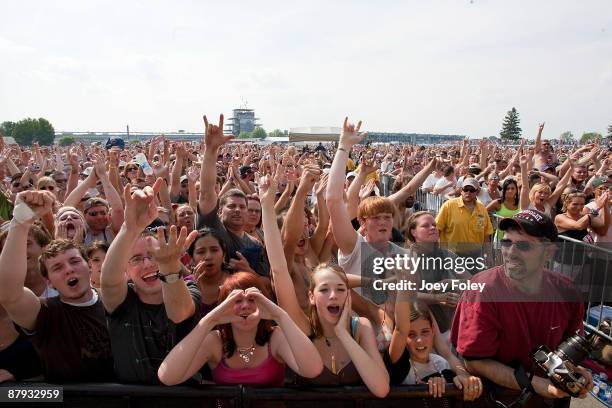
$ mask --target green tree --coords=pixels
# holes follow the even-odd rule
[[[11,137],[15,126],[15,122],[9,121],[5,121],[0,124],[0,132],[5,135],[3,136]]]
[[[612,137],[612,124],[610,125],[609,125],[607,130],[608,132],[607,138],[608,137]]]
[[[251,133],[249,132],[243,131],[239,134],[238,138],[241,139],[251,138]]]
[[[560,140],[565,144],[570,144],[574,140],[574,136],[572,132],[570,131],[564,131],[560,136]]]
[[[269,136],[274,137],[281,137],[285,136],[285,134],[282,130],[278,129],[276,129],[269,133]]]
[[[520,122],[519,115],[515,107],[514,107],[509,111],[508,111],[505,117],[500,135],[504,142],[514,142],[518,141],[521,135],[522,130],[519,126]]]
[[[68,146],[74,144],[76,141],[77,140],[73,137],[75,136],[67,135],[58,140],[58,144],[63,147],[66,146]]]
[[[585,132],[581,137],[580,141],[583,145],[584,144],[591,142],[598,142],[602,140],[602,136],[600,133],[594,132]]]
[[[256,127],[251,134],[251,135],[252,138],[256,138],[263,139],[267,137],[267,133],[266,132],[263,128],[259,127]]]
[[[36,119],[26,118],[16,123],[13,131],[12,136],[19,145],[28,146],[32,144],[32,142],[37,142],[41,145],[49,145],[53,144],[55,133],[54,129],[50,122],[43,118]]]

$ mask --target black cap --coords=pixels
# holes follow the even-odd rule
[[[240,176],[243,177],[250,173],[253,173],[253,170],[251,166],[247,165],[243,166],[241,166],[239,170],[240,172]]]
[[[558,238],[558,232],[556,227],[550,217],[539,211],[531,209],[527,209],[518,213],[511,218],[505,218],[499,222],[499,229],[505,231],[510,228],[515,227],[531,236],[538,237],[543,237],[548,239],[552,242],[556,242]]]

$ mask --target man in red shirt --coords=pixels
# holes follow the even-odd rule
[[[471,373],[485,378],[505,388],[531,391],[534,395],[529,402],[529,406],[547,406],[553,402],[548,399],[567,398],[552,406],[564,406],[569,403],[568,395],[554,386],[548,378],[533,376],[530,382],[528,373],[534,370],[531,353],[542,344],[553,350],[564,340],[582,329],[584,308],[570,281],[561,275],[544,268],[545,263],[554,256],[555,248],[553,242],[557,241],[557,230],[550,218],[537,210],[524,210],[513,217],[502,220],[499,226],[505,233],[502,243],[503,265],[481,273],[471,278],[473,283],[485,283],[483,291],[466,291],[462,300],[458,305],[451,331],[451,341],[466,361],[466,366]],[[581,372],[587,379],[587,389],[592,387],[591,377],[586,370],[580,368]],[[586,396],[586,389],[582,396]]]

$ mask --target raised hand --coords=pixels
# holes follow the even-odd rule
[[[320,178],[321,174],[321,170],[315,166],[309,165],[304,167],[300,181],[299,189],[306,189],[306,191],[311,191],[314,185]]]
[[[366,176],[378,170],[378,169],[373,159],[368,159],[370,160],[362,160],[359,165],[360,169],[360,173],[362,170]]]
[[[245,291],[238,289],[234,289],[223,302],[213,309],[207,316],[209,318],[217,325],[240,322],[244,319],[235,312],[235,305],[246,298]]]
[[[94,157],[93,160],[93,171],[99,180],[103,180],[108,179],[108,175],[106,171],[106,168],[104,159],[100,157]]]
[[[283,170],[282,166],[279,165],[273,173],[269,175],[263,177],[259,179],[259,198],[262,203],[271,201],[273,204],[275,201],[276,193],[278,188],[279,180],[281,173],[282,175]]]
[[[369,197],[374,190],[375,184],[376,186],[374,179],[370,179],[366,184],[361,186],[360,189],[359,194],[360,200],[364,200],[365,198]]]
[[[596,209],[599,210],[603,208],[609,201],[610,194],[609,191],[606,191],[606,192],[600,195],[599,198],[596,199]]]
[[[196,183],[199,178],[200,174],[200,171],[194,167],[191,167],[188,171],[186,175],[187,175],[188,181],[194,184]]]
[[[249,300],[254,300],[257,305],[257,312],[255,313],[255,317],[259,317],[261,319],[278,321],[284,312],[279,306],[274,303],[260,292],[260,290],[254,287],[252,287],[245,290],[246,298]]]
[[[16,211],[14,208],[13,215],[19,219],[23,219],[25,223],[31,224],[38,218],[40,218],[49,213],[52,213],[55,200],[54,195],[48,191],[24,191],[17,194],[15,202],[15,208],[17,208],[18,204],[23,203],[27,205],[32,211],[34,216],[27,219],[22,218],[16,215]]]
[[[125,217],[124,226],[129,230],[138,233],[142,232],[157,216],[158,212],[155,197],[159,190],[161,185],[162,179],[158,178],[155,182],[152,187],[147,186],[141,190],[136,190],[134,193],[130,193],[131,189],[131,184],[127,184],[124,189],[125,213]]]
[[[219,125],[209,124],[206,115],[202,116],[205,124],[205,138],[204,138],[207,149],[216,149],[235,137],[232,135],[226,137],[223,133],[224,117],[221,113],[219,121]]]
[[[362,123],[363,122],[359,121],[356,126],[353,124],[348,122],[348,117],[345,117],[341,134],[339,140],[339,146],[344,149],[349,150],[356,144],[363,140],[367,136],[367,132],[360,135],[359,132]]]
[[[545,125],[545,122],[543,122],[538,125],[538,134],[541,135]]]
[[[328,179],[329,173],[328,174],[324,174],[321,178],[315,185],[315,194],[317,197],[321,197],[325,195],[328,183]]]
[[[180,231],[177,238],[177,228],[175,224],[170,227],[167,241],[165,238],[163,228],[158,228],[157,233],[157,245],[153,240],[149,240],[147,244],[150,252],[161,269],[166,269],[165,266],[180,266],[180,258],[191,244],[197,235],[197,231],[192,231],[188,233],[187,228],[183,226]]]

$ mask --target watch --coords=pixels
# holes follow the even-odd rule
[[[178,281],[182,278],[183,274],[182,273],[182,270],[176,273],[165,274],[161,274],[159,271],[157,274],[158,277],[162,282],[167,283],[174,283]]]

